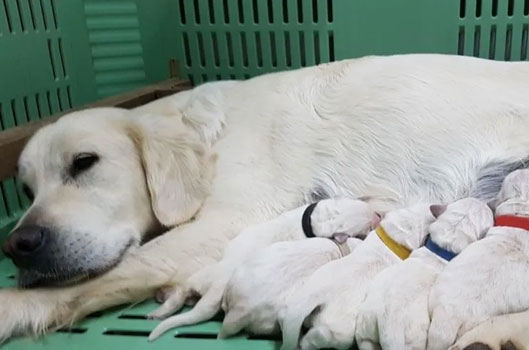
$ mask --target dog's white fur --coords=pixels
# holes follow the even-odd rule
[[[444,350],[451,346],[460,336],[480,323],[493,316],[524,311],[529,308],[529,295],[526,288],[529,283],[529,266],[527,262],[529,255],[529,232],[523,229],[508,227],[491,227],[485,238],[471,245],[457,257],[449,263],[441,273],[433,287],[429,299],[429,308],[432,321],[428,333],[428,350]],[[529,170],[517,170],[506,177],[499,195],[495,215],[515,215],[529,217]]]
[[[321,193],[329,197],[370,195],[375,209],[382,212],[422,200],[447,203],[470,195],[491,199],[506,169],[529,156],[529,118],[528,113],[529,63],[496,62],[473,58],[442,55],[400,55],[349,60],[292,71],[266,75],[242,82],[211,83],[162,99],[130,112],[102,109],[81,112],[65,117],[35,135],[20,158],[21,180],[29,183],[37,196],[28,218],[39,203],[45,210],[38,216],[47,218],[68,237],[74,229],[86,233],[95,249],[78,258],[97,261],[95,252],[114,246],[98,269],[111,271],[90,281],[54,289],[0,290],[0,314],[7,315],[0,324],[0,340],[18,333],[33,333],[60,326],[95,310],[152,296],[158,288],[184,282],[192,273],[219,260],[228,241],[249,225],[262,223],[309,200],[310,193]],[[74,188],[56,180],[72,160],[66,156],[72,152],[93,150],[100,152],[100,162],[83,177],[82,186]],[[176,228],[142,246],[136,247],[147,229],[160,223]],[[124,242],[132,242],[126,251]]]
[[[391,350],[425,350],[430,320],[428,310],[428,300],[429,292],[439,273],[448,262],[425,247],[413,251],[408,259],[386,269],[376,276],[368,289],[367,296],[360,309],[357,320],[356,335],[356,342],[360,350],[380,349]],[[444,211],[430,227],[429,232],[431,239],[441,247],[457,255],[471,243],[482,238],[493,223],[493,213],[486,204],[474,198],[466,198],[447,205]]]
[[[354,253],[339,260],[330,262],[317,270],[298,291],[294,291],[287,299],[286,308],[280,312],[280,321],[283,334],[283,349],[290,350],[296,347],[303,322],[310,328],[299,342],[300,348],[305,350],[327,348],[347,349],[352,346],[354,340],[358,310],[365,297],[366,292],[372,279],[380,272],[386,268],[401,261],[399,257],[385,245],[373,230],[365,240],[355,249]],[[380,224],[393,240],[411,250],[415,249],[422,245],[427,235],[429,225],[435,220],[427,204],[418,204],[409,208],[392,211],[387,214]]]
[[[157,310],[151,316],[158,318],[166,317],[181,307],[188,296],[195,293],[203,296],[192,311],[171,317],[158,325],[149,336],[152,341],[164,332],[172,328],[204,321],[214,316],[221,308],[222,297],[235,269],[239,266],[245,265],[248,258],[252,257],[259,248],[265,247],[275,242],[304,239],[305,235],[301,226],[302,216],[307,206],[303,206],[285,213],[274,220],[262,225],[255,226],[248,230],[244,231],[229,244],[222,260],[214,266],[191,277],[190,286],[190,293],[183,295],[179,291],[172,296]],[[378,224],[379,218],[367,203],[359,200],[345,199],[327,199],[318,203],[311,215],[312,227],[314,234],[319,237],[331,237],[336,233],[342,233],[352,236],[366,235],[372,228]]]
[[[472,329],[459,338],[454,346],[448,350],[464,350],[468,346],[475,344],[482,344],[488,346],[488,350],[502,350],[504,345],[511,343],[514,347],[505,348],[511,350],[520,350],[529,348],[529,333],[527,330],[529,323],[529,311],[498,316],[493,317]],[[481,347],[482,350],[487,348]]]

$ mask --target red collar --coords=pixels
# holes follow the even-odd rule
[[[529,217],[525,217],[510,215],[503,215],[495,218],[495,226],[498,226],[511,227],[523,229],[529,231]]]

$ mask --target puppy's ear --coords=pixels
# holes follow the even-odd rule
[[[446,211],[447,207],[446,205],[431,205],[430,208],[430,210],[432,214],[436,219]]]
[[[145,173],[147,185],[150,193],[153,212],[162,225],[169,227],[188,221],[197,213],[209,192],[214,170],[215,157],[200,139],[197,134],[184,125],[179,117],[173,116],[145,115],[133,121],[129,129],[131,137],[137,146]]]

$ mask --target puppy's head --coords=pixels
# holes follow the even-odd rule
[[[24,190],[34,202],[4,244],[3,251],[19,267],[19,285],[24,286],[47,285],[70,282],[99,274],[114,266],[131,247],[138,246],[146,235],[164,226],[169,227],[188,221],[199,209],[207,193],[212,175],[213,158],[195,132],[187,127],[178,116],[131,116],[129,111],[111,108],[100,108],[73,113],[42,129],[29,141],[19,159],[18,174]]]
[[[422,203],[420,203],[407,208],[399,209],[388,212],[381,222],[381,225],[392,239],[412,250],[416,249],[423,244],[427,235],[429,225],[436,219],[430,205]]]
[[[495,216],[506,215],[529,216],[529,169],[524,169],[522,170],[516,170],[505,177],[500,191],[494,204],[496,206],[495,211]]]
[[[455,253],[460,253],[470,244],[484,237],[488,230],[494,223],[493,215],[491,210],[486,203],[474,198],[464,198],[448,205],[443,212],[438,215],[437,219],[430,227],[430,234],[432,238],[438,245]]]

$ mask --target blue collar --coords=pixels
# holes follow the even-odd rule
[[[442,248],[439,246],[428,236],[426,242],[425,247],[438,256],[447,261],[451,261],[457,254],[454,253]]]

